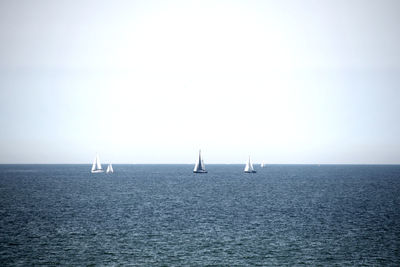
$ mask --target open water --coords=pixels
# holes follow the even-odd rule
[[[192,174],[192,165],[114,165],[115,174],[89,174],[90,165],[0,165],[0,266],[60,265],[100,265],[165,266],[204,266],[208,265],[227,266],[337,265],[350,266],[400,266],[400,166],[304,165],[270,165],[253,174],[242,173],[244,165],[208,165],[209,174]]]

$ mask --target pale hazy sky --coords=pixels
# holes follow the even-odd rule
[[[0,163],[90,163],[98,151],[103,162],[124,163],[191,163],[195,161],[198,149],[202,149],[206,163],[244,163],[250,153],[255,162],[280,163],[400,163],[400,1],[150,1],[27,1],[1,0],[0,6]]]

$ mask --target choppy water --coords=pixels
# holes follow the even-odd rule
[[[89,174],[90,165],[0,165],[0,265],[44,265],[58,264],[81,265],[188,265],[239,265],[336,265],[400,265],[400,166],[270,165],[254,174],[243,174],[243,165],[208,165],[209,174],[192,174],[192,165],[114,165],[115,175]]]

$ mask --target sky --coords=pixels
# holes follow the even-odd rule
[[[244,163],[250,154],[254,162],[273,164],[400,164],[400,1],[376,0],[272,1],[52,1],[2,0],[0,6],[0,163],[91,163],[97,152],[104,163],[194,163],[200,148],[206,163]]]

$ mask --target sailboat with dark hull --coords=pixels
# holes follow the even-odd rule
[[[250,155],[249,157],[244,170],[245,173],[256,173],[256,171],[255,171],[251,162]]]
[[[206,168],[205,170],[205,165],[201,155],[201,151],[199,151],[199,156],[194,168],[193,172],[196,173],[207,173]]]

